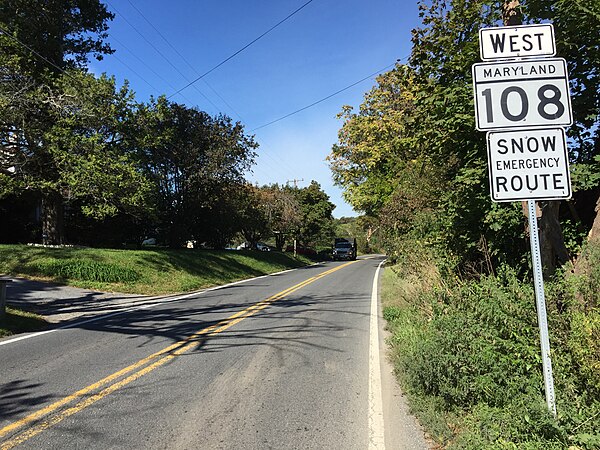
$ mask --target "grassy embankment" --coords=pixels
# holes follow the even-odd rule
[[[150,295],[170,294],[191,291],[305,265],[311,262],[308,258],[275,252],[227,251],[150,249],[144,250],[120,250],[81,248],[47,248],[18,245],[0,245],[0,274],[24,277],[67,284],[72,286],[95,290]],[[36,319],[10,309],[7,315],[7,324],[0,324],[0,336],[16,332],[39,328],[44,323],[35,323]]]
[[[600,449],[600,248],[589,253],[589,261],[582,275],[558,275],[554,281],[546,283],[548,318],[558,416],[555,420],[548,412],[545,402],[538,329],[533,288],[531,281],[522,281],[509,269],[500,269],[496,276],[483,276],[478,280],[467,281],[441,276],[433,258],[416,258],[404,266],[392,266],[385,271],[382,292],[384,315],[393,334],[391,341],[397,375],[415,413],[441,448],[466,449]]]

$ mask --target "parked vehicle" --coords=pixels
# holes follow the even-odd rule
[[[356,238],[352,241],[348,239],[344,238],[335,238],[332,254],[333,260],[355,260],[357,256],[356,247]]]
[[[266,244],[261,242],[257,242],[255,248],[260,251],[271,251],[271,247],[270,247]],[[245,242],[237,246],[237,250],[248,250],[252,248],[250,244],[251,243]]]
[[[270,248],[267,244],[260,242],[258,242],[256,246],[256,248],[260,251],[271,251],[271,246]]]

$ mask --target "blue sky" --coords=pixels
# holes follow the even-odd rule
[[[247,179],[262,185],[303,179],[297,186],[306,186],[313,179],[319,182],[337,206],[334,217],[357,215],[342,199],[341,190],[333,185],[331,173],[325,160],[336,140],[341,121],[335,117],[343,105],[359,106],[364,94],[375,84],[373,77],[320,104],[264,128],[254,129],[323,98],[407,56],[410,52],[410,32],[418,23],[417,1],[387,0],[314,0],[294,16],[235,57],[171,99],[204,110],[211,114],[223,113],[245,124],[247,134],[254,134],[259,145],[257,163]],[[100,62],[93,60],[90,65],[92,72],[113,74],[121,84],[127,78],[139,101],[162,94],[169,96],[231,55],[303,5],[308,0],[231,0],[227,1],[207,0],[111,0],[104,2],[117,17],[111,22],[108,41],[117,52]]]

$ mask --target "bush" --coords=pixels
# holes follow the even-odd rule
[[[63,279],[71,279],[83,281],[100,282],[133,282],[138,280],[141,276],[133,269],[110,263],[85,260],[73,259],[71,260],[59,260],[41,261],[27,267],[27,272],[34,275],[43,276],[55,277]]]
[[[502,267],[496,276],[485,276],[466,282],[453,282],[432,288],[430,281],[424,282],[420,293],[415,290],[415,279],[408,274],[405,268],[387,272],[384,284],[400,289],[407,285],[398,279],[409,277],[412,297],[396,291],[401,301],[389,303],[383,312],[392,332],[396,368],[401,383],[434,438],[450,448],[546,449],[574,447],[584,449],[600,448],[600,315],[597,307],[598,279],[588,275],[577,277],[558,277],[556,282],[547,283],[548,314],[558,415],[556,419],[546,409],[533,284],[529,281],[521,282],[513,270]],[[589,269],[594,270],[600,266],[600,259],[589,259]]]

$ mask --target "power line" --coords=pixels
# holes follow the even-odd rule
[[[120,47],[128,52],[159,79],[162,80],[167,87],[174,87],[171,83],[161,75],[151,66],[147,63],[121,41],[113,36],[112,38]],[[158,92],[160,90],[153,86],[147,81],[135,70],[130,66],[123,61],[115,54],[110,55],[120,62],[126,67],[134,74],[141,78],[150,86],[152,87],[153,91]],[[182,96],[189,104],[193,103],[190,99],[182,95]]]
[[[269,33],[289,19],[304,8],[314,0],[309,0],[297,9],[291,13],[279,22],[273,26],[256,38],[213,67],[174,93],[167,97],[168,100],[175,95],[186,89],[230,60],[249,47]]]
[[[112,9],[138,34],[139,34],[146,43],[151,46],[153,50],[157,53],[176,71],[182,76],[185,81],[189,80],[185,74],[177,67],[173,64],[171,60],[152,43],[145,35],[120,12],[114,7],[111,3],[107,2]],[[197,92],[203,97],[218,110],[219,109],[203,92],[199,90],[197,86],[194,86]],[[182,95],[183,98],[189,101],[186,97]],[[146,62],[143,64],[147,66]]]
[[[73,77],[61,67],[49,60],[45,57],[15,37],[11,34],[7,32],[4,28],[0,27],[0,32],[6,36],[19,44],[44,61],[50,65],[57,69],[62,73],[68,76],[73,79],[76,79]]]
[[[128,52],[158,78],[164,82],[167,86],[171,87],[173,85],[157,72],[148,64],[144,60],[138,56],[120,40],[113,36],[112,40],[116,42],[120,47]],[[133,74],[137,74],[137,72],[129,66],[127,66]],[[157,92],[160,91],[155,87],[152,89]],[[113,53],[112,57],[116,57],[117,55]]]
[[[178,50],[164,35],[159,28],[155,26],[131,0],[127,0],[131,6],[162,39],[198,76],[200,73]],[[223,103],[243,122],[246,122],[242,116],[237,112],[235,108],[231,105],[204,79],[201,79]],[[273,163],[280,166],[282,165],[287,166],[287,170],[293,172],[292,168],[284,161],[278,157],[280,162],[276,161],[275,158],[276,154],[271,155],[270,152],[263,152],[261,156],[265,156],[274,162]],[[263,140],[263,144],[260,146],[265,150],[269,150]],[[267,162],[267,165],[276,170],[276,168]],[[219,108],[211,102],[217,109]]]
[[[142,76],[132,68],[124,61],[117,56],[118,55],[113,55],[114,58],[124,66],[131,72],[138,77],[150,87],[154,90],[156,91],[158,89],[154,86],[149,82]]]
[[[278,122],[298,113],[310,108],[331,98],[357,85],[374,76],[379,74],[384,71],[394,66],[397,62],[402,60],[399,59],[394,63],[387,66],[343,88],[306,106],[296,110],[283,116],[255,128],[250,131],[253,132]]]
[[[164,35],[159,28],[155,26],[131,0],[127,0],[130,5],[152,28],[162,39],[196,74],[196,75],[200,75],[200,73],[179,51]],[[207,81],[203,79],[202,80],[211,91],[217,95],[222,102],[228,107],[243,121],[242,117],[238,114],[232,106],[215,90]],[[201,91],[197,91],[206,99],[218,110],[219,108],[205,95]],[[186,81],[189,81],[186,77]]]

